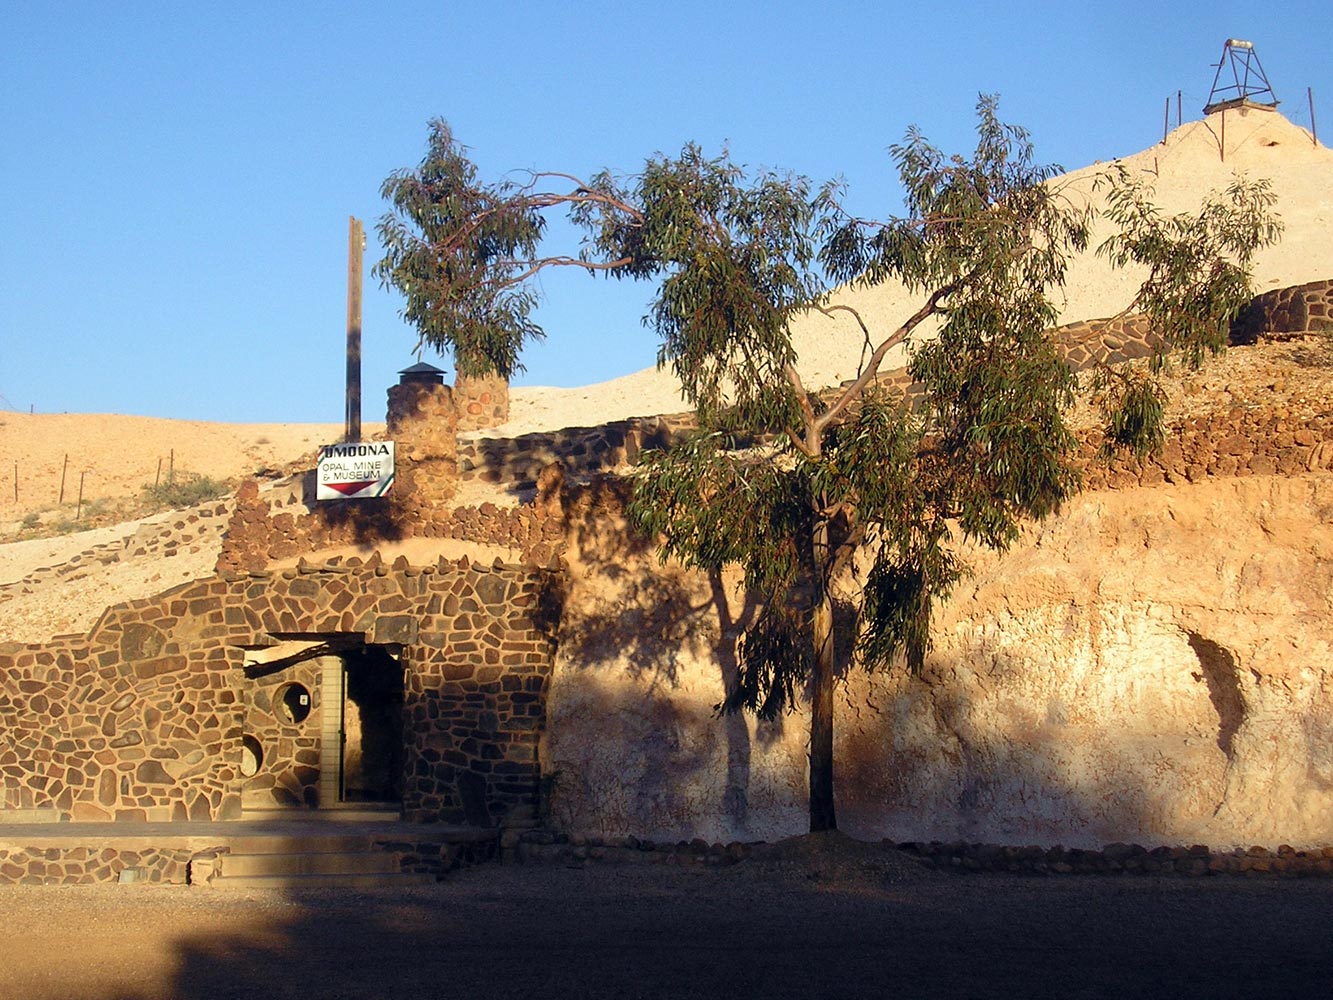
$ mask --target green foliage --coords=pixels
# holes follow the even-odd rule
[[[1142,459],[1156,452],[1164,441],[1164,417],[1166,396],[1155,373],[1132,370],[1097,373],[1095,382],[1096,398],[1107,420],[1100,458],[1109,459],[1118,451],[1127,451]]]
[[[530,317],[537,296],[516,279],[529,267],[545,222],[535,207],[519,196],[521,189],[509,182],[492,185],[479,184],[474,166],[444,120],[431,120],[428,153],[415,170],[396,171],[382,184],[381,195],[393,205],[393,212],[383,216],[377,227],[386,254],[372,269],[385,288],[397,288],[407,300],[401,316],[419,330],[418,350],[425,346],[453,354],[460,371],[469,377],[497,373],[506,378],[521,367],[518,359],[523,343],[544,335]]]
[[[1098,247],[1098,253],[1117,267],[1136,264],[1149,270],[1133,305],[1148,316],[1154,331],[1163,339],[1165,352],[1178,352],[1190,366],[1197,368],[1208,353],[1216,354],[1226,346],[1231,321],[1252,296],[1250,267],[1254,252],[1278,241],[1283,227],[1271,210],[1277,199],[1267,178],[1253,181],[1238,176],[1222,195],[1211,194],[1199,212],[1164,217],[1152,203],[1152,188],[1131,179],[1122,165],[1112,172],[1105,215],[1119,230]]]
[[[810,495],[809,471],[806,466],[774,461],[768,448],[731,449],[732,441],[720,432],[700,432],[669,451],[649,451],[642,458],[629,511],[631,519],[645,532],[663,537],[661,555],[704,570],[719,570],[728,564],[742,567],[746,589],[765,596],[755,623],[747,630],[738,648],[738,680],[721,705],[727,710],[749,709],[770,720],[791,704],[809,667],[808,608],[799,591],[809,572],[808,552],[800,543],[811,534],[814,508]]]
[[[1144,373],[1098,371],[1095,385],[1107,422],[1106,450],[1127,450],[1141,457],[1161,446],[1164,396],[1159,379],[1170,357],[1178,357],[1193,370],[1226,347],[1232,320],[1252,297],[1251,264],[1255,252],[1278,241],[1283,226],[1272,210],[1276,198],[1268,181],[1236,177],[1223,194],[1211,193],[1198,212],[1164,216],[1152,202],[1152,188],[1131,178],[1122,165],[1109,174],[1106,216],[1118,230],[1098,247],[1098,253],[1117,267],[1138,266],[1148,272],[1131,307],[1144,313],[1161,342]]]
[[[797,419],[800,401],[784,371],[796,360],[787,327],[793,315],[818,299],[824,289],[814,265],[817,212],[806,178],[767,172],[751,180],[725,154],[708,159],[697,146],[687,145],[677,158],[650,158],[641,174],[627,187],[604,173],[593,181],[604,198],[578,206],[574,217],[590,231],[583,258],[615,266],[611,273],[619,277],[661,279],[649,317],[661,340],[659,365],[670,364],[705,426],[729,426],[757,430],[779,429]]]
[[[144,504],[154,510],[185,508],[223,497],[228,491],[226,484],[196,473],[179,473],[166,481],[151,485],[146,484],[140,489]]]
[[[1087,246],[1089,211],[1073,209],[1057,192],[1044,184],[1061,169],[1032,163],[1033,148],[1026,130],[1000,122],[996,97],[983,95],[977,104],[977,145],[971,159],[947,155],[929,144],[917,128],[910,128],[903,143],[889,147],[906,195],[906,215],[884,224],[843,216],[836,211],[836,188],[827,185],[820,198],[835,210],[820,258],[835,279],[870,285],[897,279],[916,292],[984,290],[978,279],[983,275],[1007,275],[1010,287],[996,293],[1026,292],[1025,305],[1045,309],[1043,290],[1062,281],[1070,250],[1081,250]]]

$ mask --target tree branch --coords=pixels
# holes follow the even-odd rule
[[[815,421],[815,430],[820,434],[859,397],[877,374],[879,366],[888,351],[902,343],[920,323],[939,310],[939,303],[973,277],[976,272],[965,278],[960,278],[931,293],[926,302],[891,335],[882,342],[873,352],[864,371],[838,397],[830,407]],[[859,315],[852,311],[864,332],[866,328]],[[828,316],[831,310],[826,307],[817,307]]]

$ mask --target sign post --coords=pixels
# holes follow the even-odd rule
[[[361,434],[361,352],[362,322],[362,256],[365,245],[365,238],[362,223],[354,217],[349,218],[346,372],[346,398],[345,441],[349,443],[359,442]]]

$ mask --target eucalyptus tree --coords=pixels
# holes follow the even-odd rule
[[[711,158],[690,144],[676,157],[654,156],[635,176],[539,174],[485,188],[464,165],[452,168],[441,235],[429,247],[438,258],[430,340],[490,346],[476,331],[495,318],[533,335],[525,280],[546,266],[570,265],[658,283],[646,320],[660,335],[659,365],[672,367],[698,417],[698,430],[675,447],[642,457],[629,513],[637,526],[660,537],[662,556],[710,571],[736,566],[760,610],[737,644],[738,676],[719,708],[772,718],[810,697],[810,829],[834,829],[833,738],[834,678],[853,663],[875,670],[899,662],[919,672],[931,646],[931,611],[967,570],[960,553],[967,542],[1002,551],[1015,540],[1024,519],[1045,517],[1079,488],[1074,437],[1063,419],[1078,384],[1051,341],[1058,293],[1072,256],[1089,248],[1093,210],[1061,189],[1055,167],[1035,165],[1028,133],[999,120],[994,99],[983,97],[977,107],[977,143],[970,158],[943,154],[914,129],[890,151],[905,193],[905,213],[886,222],[854,218],[842,210],[840,186],[770,171],[751,176],[725,153]],[[1266,185],[1239,181],[1192,216],[1162,217],[1126,174],[1105,177],[1115,235],[1098,249],[1116,266],[1136,264],[1148,275],[1133,306],[1148,313],[1168,350],[1194,361],[1225,343],[1226,322],[1247,301],[1250,256],[1278,236]],[[865,339],[857,378],[831,392],[803,383],[792,338],[792,321],[807,312],[849,312]],[[1143,373],[1099,372],[1110,444],[1142,449],[1161,439],[1160,364]],[[828,296],[829,282],[898,282],[918,298],[911,312],[882,329]],[[563,206],[587,234],[578,257],[538,253],[541,212]],[[856,569],[853,640],[837,647],[834,626],[834,584]],[[909,397],[879,381],[885,358],[900,344],[909,349],[909,372],[919,388]]]
[[[393,207],[376,226],[385,254],[372,270],[383,286],[397,289],[406,299],[401,316],[418,330],[417,350],[427,346],[454,356],[461,374],[471,377],[496,373],[506,378],[521,368],[520,355],[524,344],[543,335],[530,317],[537,300],[534,292],[524,285],[523,260],[535,254],[545,225],[540,206],[515,197],[513,184],[480,185],[476,168],[443,119],[429,122],[428,151],[416,169],[395,171],[381,185],[381,194]]]

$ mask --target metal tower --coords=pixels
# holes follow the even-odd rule
[[[1205,114],[1235,107],[1254,107],[1275,109],[1278,102],[1267,80],[1252,43],[1238,39],[1228,39],[1224,44],[1208,103],[1203,109]],[[1230,83],[1224,78],[1229,70]]]

